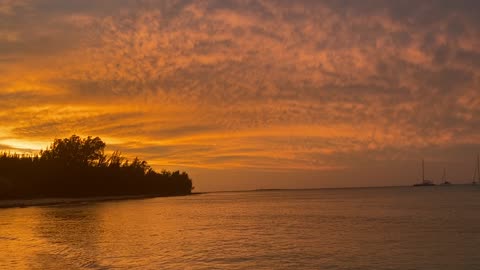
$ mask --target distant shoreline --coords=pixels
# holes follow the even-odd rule
[[[0,209],[15,208],[21,208],[32,207],[45,206],[68,205],[72,205],[88,203],[97,202],[121,201],[128,200],[135,200],[155,198],[177,197],[182,196],[199,195],[204,193],[197,192],[199,193],[194,193],[182,195],[143,195],[109,196],[92,197],[70,198],[50,198],[26,199],[0,200]]]
[[[377,189],[400,188],[412,188],[413,183],[412,185],[403,185],[381,186],[356,186],[334,187],[325,187],[303,188],[264,188],[252,189],[226,190],[206,191],[201,193],[226,193],[249,192],[265,192],[288,191],[304,191],[327,190],[338,190],[361,189]],[[441,184],[437,184],[431,187],[440,187],[465,186],[471,186],[471,183],[464,182],[460,183],[454,183],[446,186]]]

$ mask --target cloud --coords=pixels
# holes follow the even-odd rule
[[[74,133],[105,136],[129,155],[145,155],[158,165],[211,169],[280,169],[330,171],[347,171],[363,160],[374,161],[408,160],[422,152],[429,156],[436,149],[449,149],[457,147],[467,154],[468,150],[464,145],[478,146],[480,130],[480,98],[478,94],[480,73],[480,26],[477,1],[390,1],[376,0],[360,1],[283,1],[219,1],[103,1],[97,2],[48,0],[46,1],[0,1],[0,18],[6,22],[0,26],[0,71],[5,74],[0,80],[0,117],[3,123],[0,135],[6,138],[45,139]],[[453,154],[444,159],[458,159]]]

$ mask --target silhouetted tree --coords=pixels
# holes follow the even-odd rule
[[[98,137],[93,138],[89,137],[83,139],[76,135],[72,135],[70,138],[60,139],[55,139],[52,145],[48,148],[40,153],[42,159],[52,161],[52,160],[62,162],[68,166],[77,165],[90,166],[99,164],[105,160],[104,150],[107,145]]]
[[[149,166],[147,162],[136,158],[131,163],[117,151],[113,152],[110,156],[106,156],[104,152],[106,145],[99,137],[90,137],[84,138],[74,135],[69,138],[57,139],[45,150],[38,155],[22,155],[6,153],[0,154],[0,199],[15,198],[64,197],[126,195],[144,195],[161,196],[190,194],[193,188],[192,181],[186,172],[171,172],[163,170],[159,173]]]

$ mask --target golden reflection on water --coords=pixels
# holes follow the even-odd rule
[[[4,265],[24,269],[46,269],[103,268],[109,265],[120,265],[124,267],[147,267],[152,257],[167,259],[172,256],[172,251],[179,253],[174,257],[181,257],[182,250],[181,246],[188,243],[182,234],[184,230],[176,220],[177,214],[170,211],[164,211],[160,208],[145,208],[141,205],[151,205],[151,201],[125,201],[121,202],[99,203],[72,206],[36,207],[21,209],[9,209],[1,211],[0,236],[3,252],[0,253],[0,266]],[[176,246],[168,247],[174,238]],[[160,201],[169,199],[159,198]]]
[[[0,269],[250,269],[480,269],[480,258],[475,254],[480,241],[480,218],[476,212],[480,205],[480,190],[462,187],[453,187],[445,189],[412,190],[408,188],[300,191],[249,192],[207,194],[196,196],[83,204],[62,206],[0,209]]]

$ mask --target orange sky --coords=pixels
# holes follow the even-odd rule
[[[0,0],[0,149],[27,152],[45,148],[52,139],[73,134],[101,136],[110,146],[110,150],[120,149],[125,155],[144,158],[157,168],[188,170],[193,177],[198,190],[389,185],[409,184],[418,180],[419,159],[426,158],[431,178],[439,178],[445,166],[454,181],[469,181],[473,173],[474,156],[480,149],[480,5],[475,1],[353,1],[288,1],[274,0],[204,1],[106,0],[100,1],[64,0]]]

